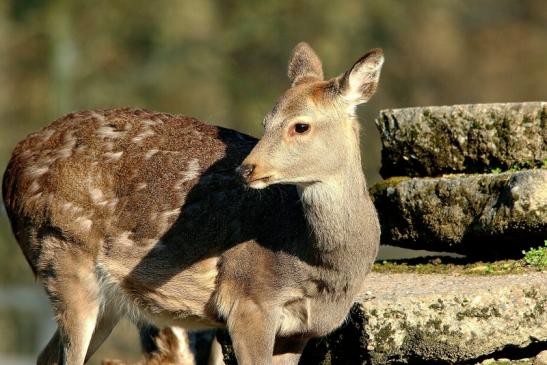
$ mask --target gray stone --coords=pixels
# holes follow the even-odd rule
[[[497,174],[461,175],[451,175],[438,178],[392,178],[379,183],[371,188],[371,194],[379,214],[382,231],[382,243],[407,248],[454,252],[471,255],[477,255],[498,253],[500,257],[520,254],[520,250],[540,245],[547,237],[547,168]]]
[[[476,359],[488,357],[503,358],[531,345],[547,344],[547,273],[537,273],[485,277],[467,276],[372,273],[367,277],[366,292],[362,299],[353,308],[344,326],[325,338],[310,341],[299,364],[356,364],[429,363],[442,364],[468,362]],[[219,337],[224,346],[227,364],[235,364],[227,339]]]
[[[540,352],[536,357],[533,364],[536,365],[547,365],[547,350]]]
[[[369,360],[373,364],[387,364],[391,362],[410,362],[413,358],[425,361],[458,363],[501,352],[509,347],[522,348],[538,342],[547,342],[547,273],[482,277],[436,275],[396,274],[371,274],[368,279],[370,292],[375,299],[362,302],[360,308],[366,321],[362,330],[366,337]]]
[[[396,176],[437,176],[444,173],[468,173],[489,172],[493,168],[500,168],[504,170],[516,165],[534,167],[541,165],[547,158],[547,102],[529,102],[523,103],[459,105],[451,106],[407,108],[403,109],[390,109],[381,111],[376,123],[380,133],[383,147],[381,175],[385,177]]]

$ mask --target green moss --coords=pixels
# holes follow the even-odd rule
[[[384,352],[395,345],[394,338],[395,330],[392,328],[390,323],[381,327],[378,331],[376,335],[376,342],[378,345],[376,350],[380,352]]]
[[[524,170],[539,168],[547,168],[547,159],[542,161],[532,160],[516,163],[507,168],[502,168],[498,166],[491,169],[489,173],[495,174],[499,174],[503,172],[516,172]]]
[[[396,186],[402,182],[408,180],[412,179],[411,178],[407,176],[395,176],[379,182],[374,185],[370,188],[370,192],[372,195],[384,192],[387,188]]]
[[[443,301],[439,298],[437,302],[430,305],[429,308],[432,309],[436,310],[441,311],[445,308]]]
[[[443,263],[441,258],[435,258],[425,262],[418,263],[411,261],[395,260],[376,262],[373,267],[373,272],[386,273],[405,273],[428,274],[442,274],[465,275],[492,275],[517,274],[537,271],[537,267],[530,266],[523,260],[503,260],[491,262],[484,262],[480,261],[476,262],[466,263],[462,261],[460,263],[453,259],[444,259],[450,262]],[[547,270],[544,266],[541,270]]]
[[[488,319],[492,317],[500,317],[501,315],[496,307],[476,307],[474,308],[469,308],[456,314],[456,318],[460,321],[466,319],[464,318],[469,318]]]

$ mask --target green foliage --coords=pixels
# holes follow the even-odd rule
[[[503,172],[517,172],[523,170],[538,168],[547,168],[547,159],[546,159],[542,161],[541,162],[536,160],[536,161],[531,160],[515,164],[511,166],[507,169],[503,169],[500,167],[496,167],[491,169],[490,172],[493,174],[499,174]]]
[[[540,271],[547,270],[547,239],[544,242],[544,247],[531,248],[527,251],[522,251],[524,256],[523,260],[526,264],[535,268]]]

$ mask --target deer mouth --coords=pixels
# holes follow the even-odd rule
[[[248,181],[248,184],[250,187],[259,189],[263,188],[267,186],[269,181],[272,177],[272,175],[267,175],[269,176],[265,176],[253,179]]]

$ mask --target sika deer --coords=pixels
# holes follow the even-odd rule
[[[15,235],[29,263],[50,297],[59,328],[38,359],[40,363],[82,364],[94,353],[124,314],[137,321],[194,328],[227,326],[239,364],[296,364],[308,338],[325,335],[341,325],[358,293],[377,253],[380,232],[376,212],[369,197],[361,165],[358,125],[354,111],[356,105],[366,102],[376,90],[383,61],[382,50],[372,50],[356,62],[350,70],[336,78],[324,82],[320,59],[306,43],[298,44],[288,67],[291,86],[264,120],[265,135],[260,141],[231,130],[208,125],[192,118],[134,109],[119,109],[69,114],[17,144],[4,176],[3,196]]]

